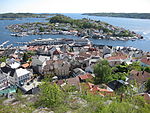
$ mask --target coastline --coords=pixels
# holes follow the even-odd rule
[[[63,15],[56,16],[52,17],[52,18],[56,18],[56,20],[54,19],[55,20],[48,19],[52,22],[38,22],[32,23],[16,24],[7,26],[6,29],[7,29],[12,32],[11,36],[22,37],[22,36],[35,35],[57,35],[72,35],[89,38],[98,39],[103,39],[118,40],[124,41],[142,39],[144,37],[132,31],[126,30],[127,29],[117,27],[104,22],[86,19],[84,19],[76,20],[69,17],[67,17]],[[70,23],[71,21],[75,22],[77,23]],[[58,19],[62,19],[61,21]],[[80,26],[81,25],[83,26]]]
[[[100,16],[105,17],[113,17],[124,18],[137,19],[150,19],[150,13],[84,13],[81,15],[95,16],[102,17]]]

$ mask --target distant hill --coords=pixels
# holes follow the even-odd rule
[[[31,18],[29,17],[34,18],[46,18],[47,16],[56,15],[54,14],[47,14],[45,13],[41,14],[27,13],[3,13],[5,14],[0,14],[0,18],[6,18],[4,19],[11,18]]]
[[[127,18],[131,18],[144,19],[150,19],[150,13],[85,13],[82,15],[96,16],[100,16],[113,17],[118,17]]]

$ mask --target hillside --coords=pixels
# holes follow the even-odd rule
[[[150,13],[85,13],[82,15],[96,16],[102,16],[106,17],[104,16],[109,17],[118,17],[127,18],[131,18],[144,19],[150,19]]]

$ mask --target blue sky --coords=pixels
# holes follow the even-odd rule
[[[135,12],[142,13],[140,12],[150,13],[150,0],[0,0],[0,13],[15,12],[22,12],[41,13],[84,13],[91,12],[89,13],[96,12]]]

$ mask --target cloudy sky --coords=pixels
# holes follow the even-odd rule
[[[129,12],[146,13],[150,13],[150,0],[0,0],[0,13],[15,12],[22,12],[41,13],[81,13],[106,12]]]

